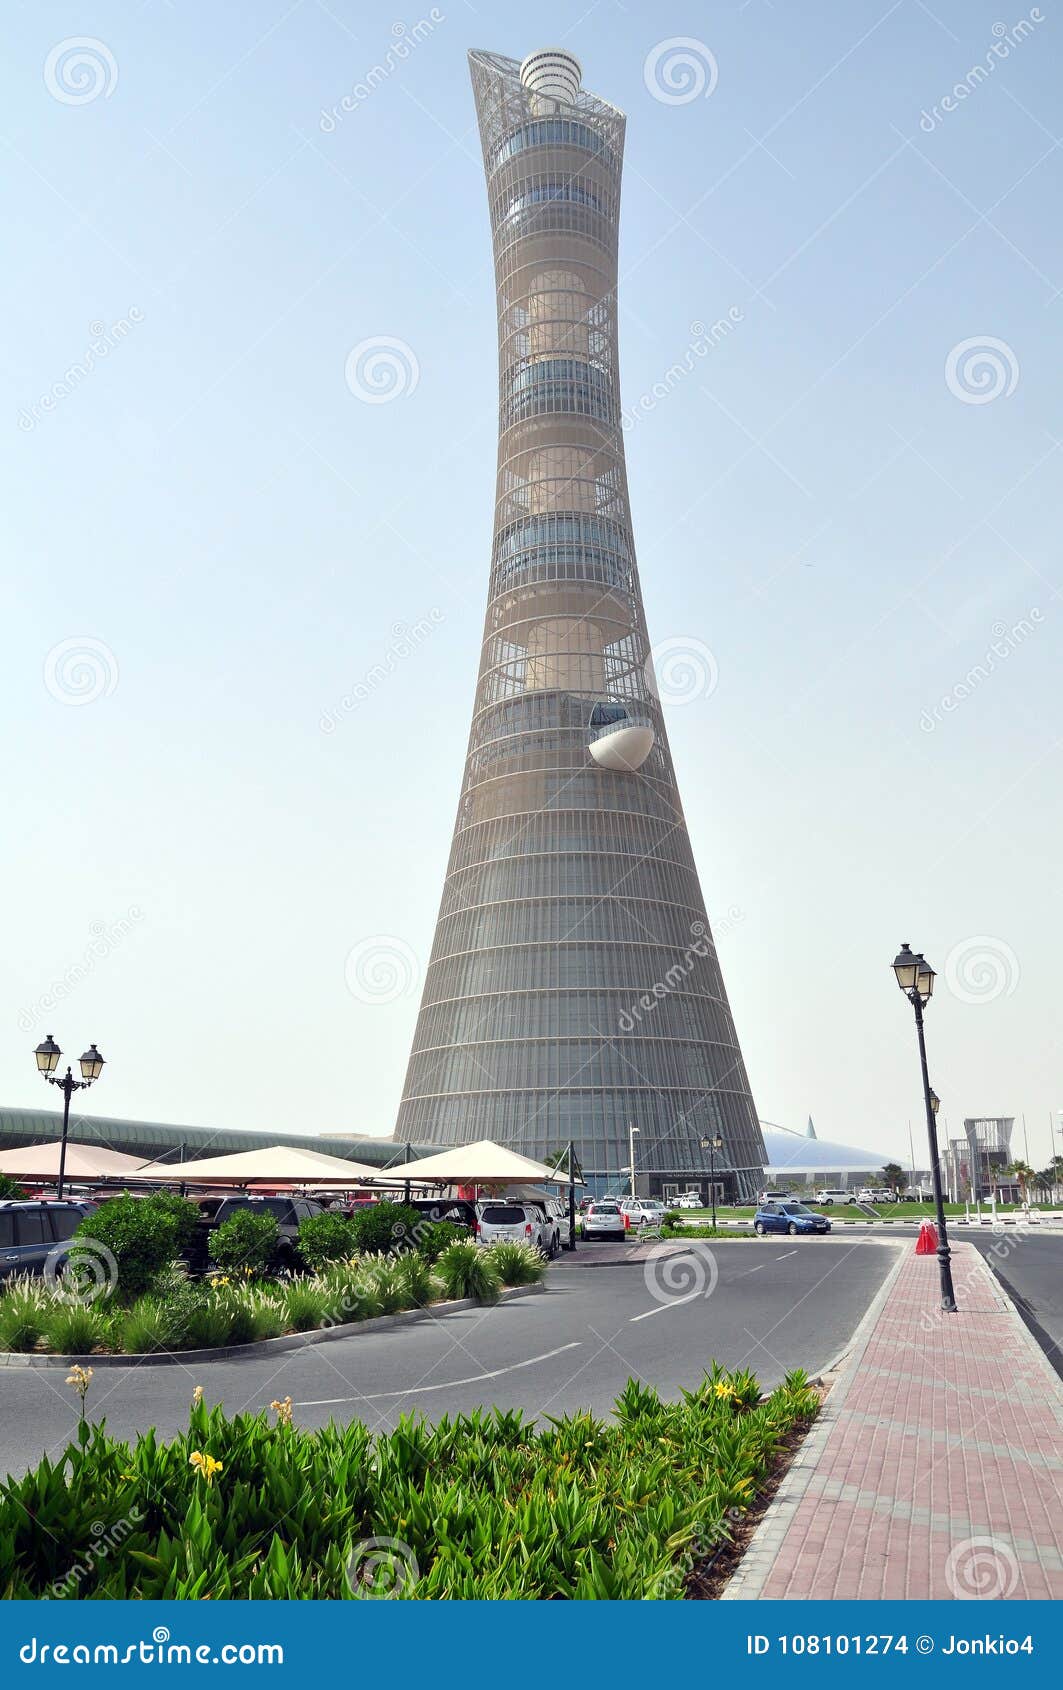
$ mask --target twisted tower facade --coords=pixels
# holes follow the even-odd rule
[[[475,50],[470,63],[486,171],[497,289],[499,360],[499,449],[489,599],[468,754],[442,902],[397,1125],[397,1138],[442,1146],[491,1137],[534,1156],[574,1139],[584,1170],[598,1185],[615,1183],[629,1159],[629,1130],[637,1127],[636,1167],[656,1192],[708,1168],[702,1138],[722,1136],[716,1167],[731,1195],[755,1194],[764,1164],[763,1142],[709,927],[656,695],[632,536],[621,425],[616,324],[617,248],[625,116],[580,87],[580,66],[563,50],[545,50],[522,62]]]

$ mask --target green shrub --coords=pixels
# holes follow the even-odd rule
[[[455,1300],[468,1298],[487,1303],[497,1300],[500,1287],[499,1272],[488,1251],[469,1239],[450,1244],[441,1254],[436,1264],[436,1271],[443,1284],[447,1297]]]
[[[45,1328],[46,1318],[46,1305],[40,1287],[20,1283],[7,1290],[0,1299],[0,1351],[28,1352],[34,1349]]]
[[[335,1265],[320,1276],[319,1282],[325,1301],[325,1310],[322,1324],[338,1325],[375,1317],[384,1312],[383,1301],[374,1275],[366,1270],[361,1261]]]
[[[421,1213],[412,1207],[387,1201],[381,1201],[363,1207],[355,1211],[350,1223],[354,1250],[362,1255],[376,1255],[392,1252],[409,1244],[423,1223]]]
[[[403,1271],[405,1259],[390,1259],[384,1256],[363,1262],[359,1277],[374,1288],[381,1315],[400,1312],[412,1306],[407,1278]]]
[[[219,1302],[227,1317],[228,1327],[226,1342],[233,1345],[239,1345],[254,1342],[256,1335],[256,1321],[255,1312],[249,1292],[242,1290],[237,1290],[226,1294]]]
[[[5,1173],[0,1173],[0,1200],[24,1200],[28,1194],[18,1183]]]
[[[408,1308],[421,1308],[438,1299],[441,1289],[428,1260],[417,1251],[410,1251],[398,1259],[396,1267],[404,1287],[405,1297],[404,1306]]]
[[[502,1285],[509,1286],[527,1285],[540,1282],[545,1275],[546,1263],[540,1251],[526,1243],[501,1241],[490,1246],[485,1252],[497,1271]]]
[[[251,1294],[249,1301],[253,1325],[254,1341],[276,1338],[284,1333],[286,1325],[285,1312],[280,1302],[260,1294]]]
[[[221,1268],[250,1270],[253,1274],[264,1274],[276,1257],[280,1235],[277,1220],[270,1212],[239,1208],[209,1235],[208,1249],[211,1260]]]
[[[190,1312],[186,1326],[187,1349],[210,1349],[224,1347],[230,1342],[231,1321],[228,1307],[215,1296],[211,1295],[202,1298],[197,1306]]]
[[[346,1260],[357,1252],[351,1221],[347,1216],[335,1211],[326,1211],[304,1218],[300,1223],[298,1237],[299,1252],[306,1266],[316,1272],[332,1262]]]
[[[303,1280],[295,1280],[279,1288],[287,1327],[298,1333],[310,1331],[321,1326],[328,1311],[328,1295],[320,1285]]]
[[[178,1255],[182,1255],[189,1250],[195,1238],[201,1215],[198,1205],[191,1200],[171,1191],[159,1191],[152,1194],[151,1201],[161,1213],[169,1214],[175,1222]]]
[[[674,1228],[681,1227],[683,1218],[681,1212],[677,1210],[666,1210],[662,1220],[662,1225]]]
[[[149,1289],[160,1272],[176,1259],[179,1252],[180,1219],[169,1194],[161,1193],[140,1198],[124,1193],[106,1201],[79,1224],[75,1237],[80,1240],[97,1242],[112,1254],[117,1268],[117,1294],[127,1303]],[[72,1270],[76,1272],[76,1248],[72,1257]]]
[[[27,1601],[60,1592],[77,1562],[79,1599],[337,1600],[385,1593],[373,1585],[373,1564],[355,1552],[370,1539],[403,1546],[389,1593],[418,1600],[670,1600],[691,1592],[691,1574],[710,1560],[771,1478],[783,1440],[814,1417],[817,1400],[797,1374],[763,1400],[747,1376],[714,1371],[703,1385],[673,1404],[633,1381],[607,1421],[583,1413],[530,1424],[519,1411],[478,1410],[434,1423],[404,1416],[392,1433],[374,1435],[359,1421],[314,1431],[272,1424],[269,1416],[193,1407],[187,1430],[169,1442],[150,1432],[130,1448],[95,1422],[59,1461],[44,1459],[36,1469],[0,1484],[0,1526],[6,1598]],[[107,1542],[121,1521],[121,1554],[83,1554],[98,1537]],[[209,1482],[189,1461],[194,1451],[222,1463]]]
[[[94,1348],[103,1344],[108,1334],[108,1323],[104,1309],[97,1304],[87,1305],[55,1301],[45,1305],[44,1334],[48,1349],[57,1354],[76,1356],[91,1354]]]
[[[165,1339],[167,1323],[160,1301],[151,1295],[144,1295],[138,1299],[125,1314],[119,1329],[120,1349],[129,1354],[148,1354],[168,1348]]]
[[[467,1229],[455,1223],[446,1221],[422,1221],[416,1231],[416,1248],[429,1264],[436,1262],[444,1249],[452,1242],[465,1241],[469,1236]]]

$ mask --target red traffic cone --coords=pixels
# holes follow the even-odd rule
[[[920,1255],[932,1255],[936,1253],[938,1246],[938,1237],[936,1229],[930,1222],[924,1222],[921,1226],[917,1241],[915,1254]]]

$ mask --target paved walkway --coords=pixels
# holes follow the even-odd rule
[[[972,1245],[961,1242],[953,1246],[953,1273],[960,1313],[940,1315],[937,1257],[916,1257],[910,1243],[862,1322],[821,1415],[763,1520],[724,1597],[779,1599],[1042,1599],[1063,1597],[1063,1385]]]

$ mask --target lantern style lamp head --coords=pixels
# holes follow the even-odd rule
[[[931,1106],[934,1115],[937,1116],[940,1105],[940,1100],[936,1092],[931,1089],[929,1094],[930,1098]]]
[[[46,1076],[54,1072],[62,1052],[51,1034],[35,1048],[35,1056],[39,1072]]]
[[[716,1153],[720,1153],[723,1149],[724,1143],[721,1133],[717,1132],[713,1141],[713,1147]]]
[[[903,942],[900,951],[892,964],[899,988],[907,994],[915,988],[918,969],[918,960],[911,950],[908,942]]]
[[[932,995],[934,983],[936,976],[934,970],[921,953],[917,954],[917,973],[915,987],[922,1002],[926,1003]]]
[[[79,1058],[82,1077],[84,1084],[90,1084],[98,1078],[102,1070],[104,1060],[93,1043],[85,1053]]]

